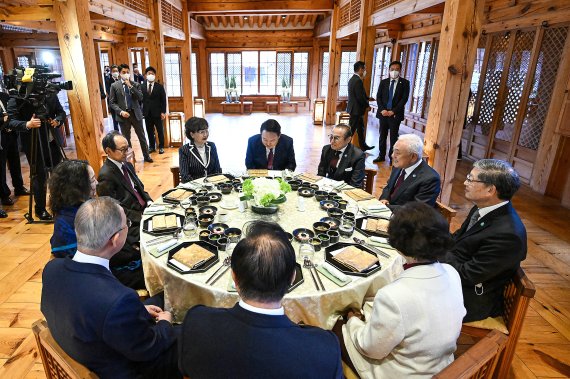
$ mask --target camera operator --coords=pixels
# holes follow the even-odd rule
[[[62,107],[56,94],[48,94],[45,98],[45,121],[36,116],[36,111],[32,104],[22,99],[10,98],[8,103],[7,112],[9,116],[8,127],[13,130],[19,131],[24,151],[31,169],[32,163],[32,133],[30,129],[38,128],[35,141],[36,147],[36,177],[31,185],[35,200],[35,214],[40,220],[47,221],[54,219],[46,209],[46,167],[54,168],[62,159],[61,149],[63,138],[56,128],[63,124],[66,114]]]

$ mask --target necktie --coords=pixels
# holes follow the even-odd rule
[[[153,85],[154,84],[150,83],[148,92],[150,96],[151,93],[152,95],[152,91]]]
[[[267,159],[268,160],[268,164],[267,168],[270,170],[272,170],[273,169],[274,155],[273,149],[270,149]]]
[[[340,151],[334,151],[334,153],[333,157],[330,161],[329,166],[329,174],[332,176],[336,171],[338,163],[340,156]]]
[[[470,219],[469,223],[466,230],[468,230],[470,229],[476,224],[480,217],[479,210],[477,209],[473,214]]]
[[[127,169],[123,163],[122,168],[124,178],[129,186],[132,188],[139,203],[142,207],[145,207],[146,203],[139,193],[138,192],[134,187],[129,175]]]
[[[127,110],[132,110],[132,99],[129,88],[128,87],[125,83],[124,85],[124,89],[125,95],[126,100]]]
[[[394,194],[401,185],[403,182],[405,178],[405,170],[401,170],[400,174],[391,192],[390,191],[390,195]]]
[[[387,105],[387,109],[390,110],[392,109],[393,93],[394,86],[395,84],[395,80],[391,80],[391,83],[389,89],[389,93]]]

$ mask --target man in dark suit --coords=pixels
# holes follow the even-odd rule
[[[8,103],[7,112],[9,117],[8,128],[14,131],[19,131],[23,149],[29,164],[32,164],[32,133],[31,128],[38,128],[35,144],[37,151],[35,162],[36,170],[36,176],[32,184],[35,204],[35,214],[40,220],[49,221],[53,219],[46,209],[46,188],[47,174],[46,169],[52,169],[60,163],[63,157],[61,147],[63,143],[63,137],[57,128],[63,124],[67,116],[60,103],[55,93],[45,96],[44,109],[37,109],[30,103],[21,99],[11,98]],[[36,115],[37,111],[45,114]],[[41,116],[41,119],[36,116]]]
[[[454,234],[455,245],[443,260],[458,271],[462,281],[464,301],[467,312],[463,322],[480,320],[501,315],[503,311],[503,290],[506,283],[513,277],[520,266],[520,262],[526,258],[527,248],[526,229],[510,201],[520,186],[520,180],[516,171],[506,162],[494,159],[483,159],[475,163],[465,182],[465,197],[475,204],[464,223]]]
[[[132,146],[130,138],[131,134],[131,126],[135,129],[141,148],[145,162],[153,163],[153,161],[150,156],[142,123],[143,115],[138,101],[142,101],[143,97],[140,87],[140,84],[131,82],[129,74],[129,66],[123,63],[120,67],[121,80],[116,82],[111,85],[110,94],[109,93],[111,107],[115,112],[115,118],[119,123],[122,133],[128,141],[129,146]]]
[[[134,82],[141,84],[144,82],[144,77],[140,72],[139,67],[138,69],[138,64],[135,63],[131,66],[133,66],[133,74]]]
[[[368,96],[364,88],[363,79],[366,74],[365,62],[357,61],[354,65],[354,74],[348,82],[348,100],[346,112],[350,114],[349,123],[351,127],[352,136],[356,133],[358,134],[359,143],[363,151],[371,150],[375,146],[367,146],[365,137],[363,117],[369,107],[369,103]]]
[[[395,144],[392,156],[393,169],[387,183],[380,197],[380,201],[388,206],[392,210],[409,202],[416,201],[424,202],[434,207],[440,191],[440,177],[438,173],[426,163],[422,160],[423,148],[423,143],[420,137],[414,134],[406,134],[401,136]]]
[[[296,167],[293,139],[285,134],[281,134],[281,128],[278,122],[273,119],[269,119],[262,123],[260,130],[260,134],[250,137],[248,141],[245,163],[247,169],[289,170],[294,171]]]
[[[339,181],[343,181],[354,187],[361,188],[365,174],[365,155],[361,150],[350,143],[352,136],[351,129],[348,125],[340,124],[335,126],[329,136],[330,144],[323,147],[318,169],[318,175],[330,178]]]
[[[75,218],[75,230],[77,238],[77,251],[73,258],[57,259],[48,262],[43,272],[41,308],[54,339],[68,355],[94,372],[101,378],[182,378],[177,369],[176,335],[172,325],[170,312],[163,311],[161,305],[143,305],[135,291],[122,285],[109,271],[109,261],[121,248],[127,237],[128,220],[120,206],[112,198],[104,197],[87,201],[80,207]]]
[[[116,65],[112,65],[108,75],[105,75],[105,92],[106,90],[108,108],[112,118],[114,130],[120,131],[119,125],[115,111],[111,106],[110,99],[110,95],[111,87],[116,81],[120,81],[120,76],[119,67]]]
[[[154,67],[147,67],[145,71],[146,79],[142,84],[143,100],[143,112],[145,119],[146,128],[149,141],[149,154],[155,151],[156,142],[154,133],[155,127],[157,132],[159,141],[159,154],[164,154],[164,138],[163,121],[166,117],[167,105],[166,93],[164,87],[159,83],[155,81],[156,75],[156,71]]]
[[[182,328],[182,335],[179,347],[179,367],[184,375],[194,379],[239,378],[343,378],[339,342],[332,332],[309,326],[295,324],[285,315],[282,300],[290,285],[295,279],[295,252],[282,228],[278,224],[256,220],[247,230],[246,237],[236,245],[231,258],[232,276],[241,301],[232,308],[212,308],[198,305],[187,312]]]
[[[111,259],[111,269],[113,273],[124,285],[136,289],[145,288],[139,247],[140,239],[140,225],[143,212],[148,202],[152,201],[148,193],[144,190],[144,186],[136,174],[133,166],[124,160],[129,147],[125,138],[116,131],[112,131],[105,136],[102,141],[103,149],[108,156],[99,172],[97,190],[98,196],[110,196],[119,202],[131,224],[128,230],[127,241],[119,253]]]
[[[410,87],[409,81],[400,77],[400,73],[402,66],[400,61],[395,61],[390,64],[389,72],[390,78],[383,79],[380,83],[376,96],[378,108],[376,117],[379,119],[380,128],[379,147],[379,155],[373,162],[381,162],[385,161],[386,153],[386,145],[388,133],[390,131],[390,143],[389,156],[392,157],[393,148],[398,138],[400,124],[404,118],[404,109],[409,97]]]

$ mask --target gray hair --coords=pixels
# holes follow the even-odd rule
[[[74,224],[77,240],[78,249],[84,248],[92,250],[98,250],[102,249],[111,237],[120,230],[122,222],[121,215],[123,211],[120,205],[116,200],[109,197],[99,197],[85,202],[79,209],[76,215]]]
[[[481,171],[478,176],[478,180],[488,185],[494,185],[497,191],[498,198],[502,200],[510,200],[520,187],[520,179],[518,174],[508,162],[496,159],[482,159],[476,162],[475,162],[473,166]]]
[[[421,138],[415,134],[409,133],[411,134],[405,134],[398,137],[398,141],[404,142],[407,149],[410,154],[416,154],[418,157],[418,159],[421,159],[423,155],[423,142]]]

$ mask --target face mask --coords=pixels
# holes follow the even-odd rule
[[[113,78],[116,79],[119,77],[119,72],[113,72],[112,75]]]
[[[394,71],[390,71],[390,74],[389,72],[391,78],[393,79],[397,79],[399,76],[399,71],[393,70]]]
[[[147,80],[150,82],[154,82],[155,78],[155,75],[149,74],[147,76]]]
[[[130,75],[127,73],[123,74],[121,74],[121,78],[124,80],[128,80]]]

